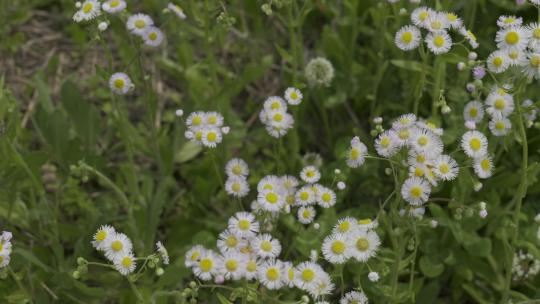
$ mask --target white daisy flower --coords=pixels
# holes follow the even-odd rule
[[[317,203],[323,208],[329,208],[335,205],[336,203],[336,195],[334,191],[329,188],[322,186],[318,188],[318,190],[316,198]]]
[[[497,43],[497,47],[502,50],[522,50],[526,48],[528,43],[530,32],[519,26],[511,26],[502,29],[497,32],[495,40]]]
[[[517,17],[512,15],[506,16],[508,15],[502,15],[498,18],[497,23],[497,25],[501,28],[505,28],[515,26],[521,26],[523,21],[521,17]]]
[[[436,14],[436,12],[430,8],[426,7],[417,7],[411,14],[411,20],[414,25],[422,27],[426,27],[428,21],[430,16]]]
[[[422,39],[420,31],[416,26],[408,25],[401,28],[395,35],[394,41],[397,47],[402,50],[407,51],[415,49],[418,47]]]
[[[286,203],[285,199],[285,195],[275,190],[264,190],[258,193],[257,200],[260,205],[262,209],[271,212],[279,212]]]
[[[492,116],[496,115],[500,115],[505,117],[510,115],[514,110],[515,107],[513,97],[511,94],[506,93],[502,88],[498,90],[493,90],[487,97],[485,102],[487,107],[486,112]]]
[[[400,116],[392,122],[392,128],[396,130],[402,129],[403,128],[407,128],[411,127],[416,123],[417,119],[416,115],[415,115],[411,113],[407,113],[409,114],[404,114]]]
[[[280,138],[286,135],[288,131],[288,130],[292,128],[294,124],[294,119],[291,114],[285,113],[284,115],[284,119],[279,125],[275,124],[269,124],[265,126],[265,128],[269,135],[275,138]]]
[[[330,276],[325,272],[321,272],[318,277],[312,285],[311,283],[307,291],[313,298],[318,298],[326,295],[330,295],[335,288],[335,286],[332,282]],[[330,304],[325,301],[314,302],[317,304]]]
[[[316,202],[317,197],[312,188],[308,185],[301,187],[295,194],[295,203],[300,206],[305,206],[313,204]]]
[[[252,245],[255,252],[259,257],[264,258],[277,258],[277,257],[281,251],[281,246],[278,240],[274,238],[269,234],[261,234],[256,237],[253,241]]]
[[[375,218],[375,220],[371,220],[370,218],[365,218],[363,219],[359,219],[357,223],[358,225],[357,224],[358,229],[365,230],[370,230],[374,229],[378,227],[378,222]]]
[[[109,260],[113,261],[117,258],[122,257],[128,253],[132,251],[133,246],[131,241],[125,234],[121,233],[115,232],[105,239],[103,246],[104,252],[105,250],[105,255]]]
[[[439,31],[435,32],[431,32],[424,38],[430,51],[437,55],[441,54],[446,53],[451,49],[452,45],[452,41],[450,35],[445,31]]]
[[[358,222],[355,218],[351,217],[346,217],[339,219],[332,231],[332,233],[337,234],[345,234],[355,230],[359,228],[358,226]]]
[[[120,72],[119,72],[112,74],[109,80],[109,86],[111,90],[112,91],[116,94],[120,95],[124,95],[128,93],[130,90],[134,88],[134,85],[131,80],[127,74]]]
[[[260,180],[257,186],[257,192],[261,192],[265,190],[272,190],[279,191],[280,189],[280,179],[278,176],[272,175],[267,175]]]
[[[306,225],[312,223],[314,218],[316,215],[316,211],[314,207],[310,206],[303,206],[298,209],[297,214],[299,222]]]
[[[285,285],[291,288],[296,286],[295,284],[296,272],[295,268],[292,262],[288,261],[282,263],[283,267],[284,274],[283,278],[284,284]]]
[[[147,28],[151,27],[154,23],[150,16],[144,14],[138,13],[140,14],[135,14],[130,16],[127,21],[126,26],[128,30],[134,34],[139,35],[143,35]]]
[[[271,111],[280,110],[284,112],[287,110],[287,104],[284,99],[278,96],[269,96],[264,102],[263,107],[265,111]]]
[[[493,173],[494,166],[492,160],[492,159],[488,154],[481,156],[474,159],[473,168],[478,177],[483,179],[491,177]]]
[[[169,262],[169,257],[168,252],[164,245],[163,245],[161,241],[159,241],[156,243],[157,251],[161,257],[161,259],[164,265],[168,265],[170,261]]]
[[[490,121],[488,126],[490,130],[494,136],[504,136],[508,134],[508,133],[511,129],[512,125],[509,119],[501,115],[494,115]]]
[[[302,102],[303,96],[303,95],[299,89],[292,87],[290,87],[286,89],[284,96],[287,101],[290,105],[298,105]]]
[[[112,14],[117,13],[125,9],[127,5],[125,1],[123,0],[108,0],[102,4],[102,9],[108,13]]]
[[[205,116],[205,121],[206,125],[214,127],[219,127],[223,126],[224,120],[224,119],[223,115],[217,112],[213,111],[214,112],[207,112]]]
[[[368,299],[364,293],[362,292],[352,291],[350,292],[345,294],[340,300],[340,304],[366,304],[368,303]]]
[[[519,50],[508,50],[506,51],[506,55],[508,58],[509,66],[518,66],[523,64],[527,59],[526,60],[526,55],[523,51]]]
[[[218,128],[208,127],[203,129],[202,138],[202,142],[204,146],[211,148],[215,148],[222,140],[222,134],[220,129]]]
[[[530,38],[528,43],[528,47],[532,49],[535,53],[536,52],[540,51],[540,23],[531,23],[526,27],[530,34],[529,33]]]
[[[497,50],[489,55],[487,59],[487,66],[489,70],[490,71],[494,73],[501,73],[507,70],[510,65],[510,61],[508,57],[506,52],[501,50]]]
[[[445,30],[449,28],[450,26],[447,17],[444,13],[437,12],[435,13],[430,15],[427,20],[426,23],[426,29],[432,32],[436,32]]]
[[[378,276],[380,275],[376,272],[371,271],[370,273],[369,271],[368,278],[371,282],[375,282],[379,281],[380,276]]]
[[[433,160],[433,155],[430,155],[429,153],[418,151],[411,149],[409,152],[407,163],[411,166],[414,166],[418,164],[423,164],[425,165]]]
[[[247,177],[249,174],[249,169],[247,163],[243,160],[239,158],[233,158],[227,162],[225,169],[227,176]]]
[[[299,182],[297,178],[291,175],[280,176],[279,180],[282,187],[282,188],[288,192],[295,192],[296,190],[296,188],[299,184]]]
[[[484,113],[483,104],[480,102],[473,100],[466,104],[465,108],[464,109],[463,114],[465,121],[472,121],[476,123],[480,123],[484,117]]]
[[[350,245],[349,240],[346,234],[331,234],[324,239],[322,246],[322,252],[325,259],[329,262],[333,264],[342,264],[346,262],[351,256],[351,249],[352,245]]]
[[[234,234],[241,237],[247,238],[255,236],[259,232],[260,226],[258,222],[253,214],[248,212],[238,212],[228,220],[228,229]]]
[[[105,250],[104,246],[106,243],[107,238],[108,238],[115,234],[115,230],[112,226],[106,225],[102,225],[96,232],[93,237],[93,241],[91,242],[94,248],[101,251]]]
[[[246,196],[249,192],[249,185],[244,177],[231,176],[226,180],[225,185],[225,189],[228,194],[235,197],[241,198]]]
[[[523,73],[530,79],[540,79],[540,53],[526,53],[524,58],[521,63],[523,67]]]
[[[200,245],[196,245],[186,252],[185,257],[185,266],[188,267],[192,267],[198,264],[198,263],[200,259],[203,255],[206,249],[202,246]]]
[[[167,6],[167,8],[171,11],[179,18],[183,20],[186,19],[186,16],[183,9],[178,5],[171,2],[169,2]]]
[[[359,138],[360,137],[355,136],[351,141],[351,146],[347,152],[347,158],[346,162],[349,167],[353,168],[357,168],[361,166],[365,161],[365,155],[367,155],[367,150],[368,152],[366,145],[361,142]]]
[[[432,133],[422,129],[418,129],[412,135],[410,141],[411,146],[414,150],[432,155],[437,155],[443,152],[443,144],[441,139],[437,136]]]
[[[245,247],[246,243],[246,240],[235,234],[227,229],[220,233],[217,242],[217,247],[221,253],[234,252],[240,251],[241,248]]]
[[[197,112],[193,112],[187,117],[186,121],[186,125],[189,127],[198,127],[203,126],[206,120],[206,116],[205,112],[199,111],[195,111]]]
[[[324,271],[319,265],[313,262],[303,262],[296,266],[294,278],[294,283],[299,289],[307,290],[313,286],[318,280],[321,276]]]
[[[244,273],[244,267],[241,266],[246,262],[244,257],[240,254],[236,252],[230,252],[223,255],[222,261],[219,266],[220,266],[219,273],[223,275],[225,279],[238,280],[243,277]]]
[[[430,186],[425,180],[418,177],[410,177],[404,182],[401,188],[401,194],[404,200],[408,202],[412,205],[421,205],[425,203],[429,198],[431,190]]]
[[[212,279],[212,276],[217,274],[221,267],[221,261],[217,254],[210,250],[206,250],[202,252],[202,253],[198,263],[193,267],[193,273],[200,279],[204,281],[208,281]]]
[[[478,48],[479,44],[478,44],[476,36],[469,30],[467,30],[463,25],[460,29],[459,27],[459,33],[464,36],[464,37],[468,42],[470,46],[474,49]]]
[[[376,232],[370,230],[358,229],[348,234],[348,241],[351,245],[350,246],[350,251],[351,257],[355,259],[360,262],[365,262],[376,255],[378,249],[381,243],[380,239]]]
[[[100,3],[96,0],[87,0],[82,3],[80,8],[73,17],[73,18],[76,22],[87,21],[91,20],[95,18],[101,14],[101,7]]]
[[[446,12],[448,13],[445,13],[447,21],[452,29],[459,29],[463,26],[463,22],[461,18],[458,17],[455,13],[451,12]]]
[[[484,134],[475,130],[465,132],[463,135],[461,141],[461,146],[467,155],[472,158],[476,158],[485,155],[487,152],[488,143],[487,139]]]
[[[394,156],[397,151],[398,151],[399,145],[398,141],[394,132],[390,130],[387,130],[380,134],[377,138],[375,142],[375,149],[379,155],[388,158]]]
[[[318,169],[314,166],[305,166],[300,173],[300,178],[305,182],[311,184],[318,182],[321,176],[321,175]]]
[[[435,160],[434,169],[435,174],[441,179],[447,181],[453,180],[457,177],[459,170],[458,164],[454,159],[447,155],[441,155]]]
[[[145,44],[152,47],[156,47],[160,45],[163,41],[164,36],[162,31],[158,28],[153,26],[148,26],[141,35],[143,39]]]
[[[0,253],[0,269],[1,269],[9,265],[10,261],[10,254],[6,252],[4,253]]]
[[[259,282],[267,288],[271,290],[280,289],[284,284],[284,277],[285,275],[282,262],[278,260],[268,260],[260,265],[258,273],[258,278]]]
[[[126,276],[134,271],[136,267],[136,260],[134,256],[131,252],[129,252],[116,257],[114,261],[114,266],[117,271],[123,275]]]
[[[433,123],[428,121],[422,120],[416,122],[416,126],[421,129],[424,130],[428,131],[432,133],[437,136],[442,136],[444,132],[444,130],[443,129],[438,127]]]
[[[254,257],[248,257],[243,265],[244,266],[243,273],[244,273],[244,277],[248,280],[252,280],[256,278],[259,270],[260,262]]]

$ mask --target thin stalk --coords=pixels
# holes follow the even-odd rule
[[[32,297],[31,295],[25,288],[21,283],[17,276],[11,267],[11,266],[8,265],[8,271],[11,276],[16,283],[18,287],[22,292],[28,296],[28,301],[29,299],[30,303],[34,303],[33,302],[31,298]]]

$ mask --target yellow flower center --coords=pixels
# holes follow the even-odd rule
[[[115,88],[120,89],[122,89],[124,87],[125,83],[123,79],[119,78],[114,80],[114,84]]]
[[[88,2],[84,4],[82,8],[82,11],[86,14],[90,13],[93,9],[94,6],[92,2]]]
[[[200,252],[198,251],[196,251],[192,253],[190,257],[191,262],[192,261],[196,261],[200,256]]]
[[[238,239],[235,236],[231,235],[225,240],[227,247],[231,248],[236,247],[238,243]]]
[[[248,270],[246,271],[252,272],[256,271],[257,267],[257,265],[255,261],[250,260],[247,264],[246,269]]]
[[[269,183],[267,184],[265,184],[263,188],[265,190],[271,190],[273,189],[273,185]]]
[[[496,121],[495,128],[498,130],[504,130],[505,128],[505,123],[502,121],[498,121],[497,123]]]
[[[418,16],[419,20],[422,21],[426,20],[429,16],[429,13],[426,11],[421,12]]]
[[[444,36],[438,35],[434,38],[433,43],[436,47],[442,47],[444,45],[445,41],[443,37]]]
[[[142,29],[146,27],[146,22],[144,20],[140,19],[139,19],[134,22],[135,27],[139,29]]]
[[[483,159],[480,164],[482,169],[486,171],[488,171],[491,167],[491,162],[487,159]]]
[[[401,36],[401,40],[406,43],[410,43],[413,39],[413,34],[410,32],[403,32]]]
[[[245,219],[241,219],[243,220],[239,220],[238,225],[238,226],[240,229],[245,231],[249,229],[251,224],[250,221],[249,221]]]
[[[341,232],[345,232],[349,231],[350,227],[350,222],[348,221],[344,221],[339,224],[338,229]]]
[[[278,199],[278,195],[272,192],[271,192],[267,194],[266,195],[266,199],[269,203],[273,204],[277,203]]]
[[[530,58],[530,62],[531,66],[536,67],[538,67],[540,64],[540,58],[536,56],[534,56]]]
[[[101,230],[97,232],[96,237],[95,236],[96,241],[101,242],[106,238],[107,234],[107,232],[103,230]],[[2,248],[2,244],[0,244],[0,252]]]
[[[308,282],[312,282],[315,277],[315,272],[311,269],[304,269],[302,272],[301,276],[303,281]]]
[[[533,30],[533,34],[534,38],[539,39],[540,39],[540,28],[537,28]]]
[[[198,116],[194,116],[196,117],[193,117],[192,121],[192,125],[197,126],[201,124],[202,122],[202,117]]]
[[[131,266],[132,266],[133,262],[132,258],[127,256],[122,259],[121,263],[123,267],[128,268]]]
[[[207,135],[207,140],[210,142],[214,142],[217,138],[217,137],[216,133],[213,132],[209,132]]]
[[[200,266],[200,269],[204,272],[208,272],[212,270],[213,266],[213,261],[209,258],[204,258],[206,259],[202,259],[199,266]]]
[[[321,197],[324,202],[330,202],[332,198],[332,196],[328,193],[323,193],[323,195]]]
[[[109,4],[110,7],[113,8],[114,8],[120,5],[120,1],[116,0],[112,0]]]
[[[238,262],[235,260],[227,260],[225,264],[226,269],[230,272],[231,272],[235,271],[238,267]]]
[[[307,219],[311,217],[311,213],[309,209],[304,209],[303,213],[302,214],[303,218],[306,218]]]
[[[368,218],[366,219],[362,219],[358,220],[358,223],[361,225],[368,225],[372,223],[372,220]]]
[[[273,120],[277,122],[281,122],[283,119],[283,115],[280,113],[276,113],[275,115],[274,113]]]
[[[288,271],[288,278],[291,282],[294,278],[294,270],[293,268],[289,268]]]
[[[123,243],[120,241],[116,240],[114,241],[113,241],[111,245],[111,249],[116,252],[121,251],[123,248]]]
[[[452,13],[448,13],[447,15],[447,19],[451,22],[456,21],[458,17],[456,17],[458,16]]]
[[[424,170],[419,167],[416,167],[414,171],[414,175],[418,177],[422,177],[424,174]]]
[[[290,96],[290,98],[294,100],[298,99],[298,95],[297,92],[293,91]]]
[[[506,103],[504,99],[497,99],[496,101],[495,99],[494,105],[497,110],[502,110],[506,107],[505,106]]]
[[[418,138],[418,141],[417,141],[420,146],[424,146],[428,144],[429,141],[427,137],[426,136],[422,136]]]
[[[440,165],[439,166],[439,171],[444,174],[448,173],[450,170],[449,165],[445,163]]]
[[[356,246],[359,251],[365,251],[369,249],[369,241],[365,238],[359,238],[356,243]]]
[[[422,192],[422,188],[419,186],[412,186],[410,190],[410,195],[414,198],[419,198],[421,196]]]
[[[274,281],[278,280],[280,276],[279,271],[275,268],[269,268],[266,273],[266,276],[268,280]]]
[[[154,41],[158,38],[158,34],[155,32],[151,32],[148,36],[149,39],[153,41]]]
[[[202,139],[202,135],[203,135],[202,131],[197,131],[195,136],[197,140],[201,141]]]
[[[343,254],[346,248],[346,246],[344,242],[339,240],[337,240],[333,242],[331,248],[332,252],[336,254]]]
[[[519,56],[519,52],[515,51],[512,51],[508,53],[508,55],[511,59],[515,59]]]
[[[503,59],[500,57],[495,57],[492,62],[494,66],[499,67],[503,64]]]
[[[416,161],[420,163],[424,163],[425,161],[426,160],[424,155],[422,154],[418,154],[416,157]]]
[[[242,172],[242,167],[239,165],[234,165],[232,169],[232,172],[236,175],[240,175]]]
[[[380,142],[380,144],[383,148],[387,148],[390,145],[391,141],[389,137],[383,137]]]
[[[264,240],[266,241],[262,241],[260,247],[261,245],[261,249],[266,252],[270,252],[272,249],[272,245],[270,241]]]
[[[358,158],[360,154],[360,153],[357,148],[352,148],[350,152],[350,158],[353,160],[359,159]]]
[[[281,107],[281,103],[278,101],[276,101],[271,104],[271,109],[276,110],[276,109],[280,109]]]
[[[234,193],[235,192],[239,192],[241,189],[241,187],[240,183],[236,182],[234,183],[233,183],[232,187],[231,187]]]
[[[477,138],[472,138],[469,143],[470,148],[474,151],[476,151],[480,150],[481,146],[481,140]]]
[[[405,140],[409,138],[410,134],[409,130],[408,129],[404,129],[399,131],[398,136],[401,138],[399,139]]]
[[[478,114],[478,109],[475,107],[474,107],[470,109],[469,112],[469,116],[473,117],[471,118],[476,118]]]
[[[431,22],[431,25],[432,29],[438,30],[442,28],[442,23],[440,21],[436,20],[435,20]]]
[[[517,43],[518,43],[520,38],[518,33],[516,32],[508,32],[505,37],[506,44],[507,43],[513,45]]]
[[[300,199],[304,201],[308,200],[309,198],[309,193],[306,191],[302,192],[300,195]]]
[[[217,123],[217,117],[215,116],[211,116],[209,117],[208,118],[208,123],[213,125]]]

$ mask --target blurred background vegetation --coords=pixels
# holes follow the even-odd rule
[[[0,0],[0,229],[14,232],[12,266],[26,291],[21,290],[10,277],[0,280],[0,296],[3,303],[75,303],[135,303],[135,299],[125,279],[111,270],[92,268],[79,281],[71,277],[77,257],[102,260],[89,244],[93,233],[100,224],[111,224],[132,238],[137,256],[151,253],[157,240],[163,241],[173,261],[162,277],[144,276],[138,283],[145,298],[160,304],[175,302],[169,291],[180,290],[194,278],[183,265],[183,253],[197,242],[214,249],[216,238],[238,206],[230,205],[210,158],[217,157],[220,167],[233,156],[245,159],[251,168],[250,184],[254,185],[263,175],[279,173],[273,153],[277,142],[269,137],[257,118],[265,97],[280,94],[289,86],[296,85],[304,92],[304,103],[294,112],[295,128],[285,139],[280,158],[282,173],[297,174],[310,153],[318,153],[324,161],[323,176],[330,183],[335,168],[343,169],[349,188],[340,194],[338,206],[319,215],[320,230],[301,228],[291,215],[283,216],[274,235],[291,249],[290,258],[299,262],[308,258],[310,249],[317,249],[339,216],[374,217],[382,200],[394,189],[392,177],[384,174],[385,164],[369,161],[365,168],[350,173],[341,158],[352,135],[359,135],[364,142],[371,143],[371,119],[381,115],[387,121],[400,114],[412,111],[415,97],[421,91],[419,115],[431,119],[445,128],[444,142],[454,149],[463,131],[462,107],[470,100],[464,85],[471,80],[468,72],[457,72],[455,65],[466,60],[467,50],[456,46],[450,54],[430,58],[430,66],[423,73],[417,53],[404,53],[393,45],[394,32],[410,20],[397,12],[403,7],[410,11],[415,7],[404,0],[392,5],[380,0],[317,0],[271,5],[272,15],[267,15],[261,7],[266,1],[179,1],[188,16],[184,21],[162,12],[168,0],[128,1],[129,11],[149,14],[167,35],[165,45],[154,51],[136,49],[119,18],[110,18],[110,29],[100,34],[95,23],[79,24],[73,23],[74,0]],[[417,303],[495,303],[500,296],[504,263],[502,247],[510,226],[509,207],[519,180],[520,146],[512,144],[513,138],[497,139],[495,163],[501,168],[479,193],[471,191],[472,176],[463,169],[457,182],[446,184],[435,196],[454,199],[453,203],[430,204],[430,215],[446,228],[422,230],[420,273],[414,287]],[[500,14],[516,14],[528,21],[537,20],[537,12],[528,5],[521,9],[510,0],[449,0],[445,1],[422,1],[423,5],[456,12],[480,40],[479,58],[485,58],[494,49],[495,23]],[[232,131],[213,153],[185,140],[183,123],[173,114],[179,107],[186,113],[197,110],[221,111]],[[531,160],[529,192],[525,201],[520,246],[538,254],[532,217],[540,211],[538,173],[540,134],[537,129],[529,129]],[[319,55],[332,61],[337,75],[329,88],[308,88],[302,72],[306,62]],[[125,98],[112,98],[106,83],[111,71],[126,71],[140,89],[147,80],[152,89],[147,97],[139,90]],[[489,203],[489,222],[469,217],[458,222],[452,219],[454,209],[483,200]],[[540,277],[515,287],[523,299],[540,298]],[[385,299],[385,285],[363,284],[368,296],[376,303]],[[454,112],[444,117],[431,107],[442,91]],[[353,265],[345,275],[350,288],[365,277],[362,267]],[[400,302],[410,302],[406,280],[400,284]],[[134,206],[134,218],[129,221],[122,195]],[[540,92],[533,83],[527,92],[527,98],[538,100]],[[384,259],[393,257],[389,249],[383,249],[380,267],[384,269]],[[219,301],[209,293],[200,297],[213,304]],[[298,299],[298,291],[290,291],[283,298]],[[144,68],[144,75],[138,72],[138,63]]]

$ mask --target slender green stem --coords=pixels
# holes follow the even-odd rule
[[[417,230],[416,222],[413,218],[413,223],[414,243],[415,241],[414,246],[413,257],[411,263],[410,277],[409,284],[409,294],[411,295],[412,299],[412,303],[415,303],[415,299],[414,284],[415,269],[416,263],[417,252],[419,244],[419,238]]]
[[[29,299],[30,303],[33,303],[32,298],[31,300],[32,296],[31,293],[27,291],[23,285],[21,283],[19,279],[11,267],[11,266],[8,265],[8,271],[11,276],[16,283],[18,287],[22,292],[28,296],[28,301]]]
[[[512,266],[514,256],[515,246],[519,232],[519,216],[521,212],[522,203],[527,191],[528,176],[527,178],[528,164],[528,145],[525,127],[524,125],[520,101],[519,100],[516,104],[519,132],[522,143],[522,164],[519,188],[514,197],[514,201],[517,201],[512,220],[514,227],[510,242],[510,254],[508,255],[505,283],[505,287],[501,303],[508,303],[509,295],[511,290]]]
[[[134,282],[131,281],[129,277],[127,279],[129,283],[131,288],[139,301],[144,302],[144,299],[138,289],[134,283]]]

